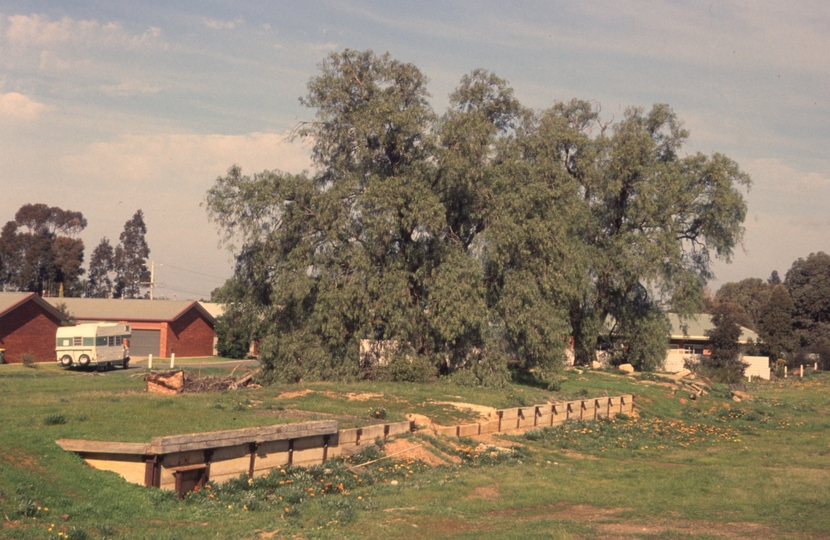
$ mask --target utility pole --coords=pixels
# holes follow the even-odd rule
[[[154,261],[151,261],[151,274],[149,282],[141,282],[138,284],[142,285],[149,286],[150,292],[149,291],[150,300],[154,300],[154,288],[155,284],[154,275]]]

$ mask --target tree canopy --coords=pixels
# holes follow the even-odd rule
[[[522,107],[506,81],[482,69],[465,76],[450,97],[450,109],[439,117],[429,105],[425,76],[414,66],[368,51],[347,50],[327,56],[301,102],[316,111],[315,118],[298,126],[297,135],[312,139],[314,172],[295,175],[271,170],[245,177],[236,165],[207,192],[207,211],[237,255],[235,275],[217,295],[250,336],[260,338],[261,358],[277,379],[363,377],[357,361],[361,339],[388,340],[400,358],[426,363],[438,374],[464,373],[487,385],[504,379],[509,364],[543,380],[554,381],[571,335],[579,362],[591,361],[600,335],[618,362],[630,361],[645,369],[654,368],[664,357],[668,325],[664,309],[688,315],[702,307],[702,291],[714,258],[729,259],[742,234],[746,209],[741,189],[749,185],[749,177],[724,155],[683,154],[688,132],[668,105],[628,109],[618,123],[604,122],[597,104],[579,100],[558,103],[543,112]]]
[[[771,292],[774,286],[770,283],[758,278],[747,278],[737,282],[724,283],[717,292],[715,296],[716,303],[735,303],[743,308],[745,315],[740,324],[757,331],[762,310],[769,300]]]
[[[10,288],[16,290],[56,295],[62,292],[68,295],[79,295],[83,287],[81,280],[83,272],[84,245],[82,239],[74,237],[88,225],[82,213],[38,203],[24,205],[16,212],[14,220],[7,222],[0,233],[0,288]]]
[[[794,307],[793,312],[794,323],[802,346],[810,346],[822,343],[830,344],[830,255],[823,252],[812,253],[806,258],[796,260],[786,274],[785,282]]]

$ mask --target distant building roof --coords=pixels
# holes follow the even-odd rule
[[[198,302],[190,301],[131,299],[68,298],[64,297],[51,297],[44,299],[54,306],[65,304],[71,316],[79,320],[153,322],[163,321],[168,322],[174,321],[191,309],[197,309],[210,323],[214,323],[215,317]]]
[[[225,308],[224,304],[209,302],[199,302],[204,309],[208,312],[215,318],[216,318],[224,314]]]
[[[65,321],[66,317],[59,311],[40,297],[34,293],[28,292],[0,292],[0,318],[18,307],[28,301],[33,301],[40,305],[47,311],[51,313],[61,321]]]
[[[670,338],[680,340],[710,340],[705,331],[714,329],[714,325],[709,314],[697,314],[681,321],[678,315],[674,313],[667,313],[671,326],[671,331]],[[739,340],[740,343],[747,343],[750,339],[757,342],[758,338],[757,333],[745,327],[741,326],[741,336]]]

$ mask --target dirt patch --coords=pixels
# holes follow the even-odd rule
[[[414,460],[421,461],[433,467],[447,464],[449,460],[449,455],[445,460],[428,450],[428,443],[416,440],[412,440],[404,438],[400,438],[387,442],[384,447],[384,451],[387,456],[398,454],[389,459],[400,461],[409,459]]]
[[[579,459],[594,460],[598,460],[599,458],[595,456],[590,455],[586,455],[578,452],[566,450],[562,450],[562,454],[568,458]]]
[[[619,517],[619,514],[630,510],[626,508],[604,508],[587,505],[558,504],[551,514],[526,516],[530,519],[548,519],[552,517],[559,519],[590,524],[596,528],[600,538],[638,538],[644,535],[650,535],[658,537],[670,535],[709,535],[713,537],[738,540],[747,539],[768,538],[777,536],[777,531],[766,525],[750,522],[715,522],[699,520],[684,520],[667,517],[644,520]]]
[[[314,419],[325,419],[348,420],[352,420],[357,417],[350,415],[339,415],[330,413],[326,413],[293,409],[276,410],[272,409],[255,409],[255,414],[272,417],[291,419],[299,419],[303,420]]]
[[[414,422],[416,426],[427,428],[433,427],[434,422],[428,417],[423,415],[412,413],[408,413],[404,415],[409,421]]]
[[[275,399],[289,399],[297,397],[301,397],[309,394],[315,391],[308,389],[303,390],[291,391],[280,393]]]
[[[491,501],[497,500],[500,496],[500,493],[496,484],[486,486],[481,486],[473,490],[473,492],[466,496],[463,500],[470,500],[477,499]]]
[[[481,419],[493,419],[497,418],[495,408],[476,404],[442,401],[430,401],[431,404],[448,405],[454,407],[462,411],[466,412],[470,411],[478,413]]]
[[[363,392],[363,393],[350,392],[344,395],[350,401],[367,401],[367,400],[383,398],[384,394],[376,393]]]
[[[17,468],[20,468],[35,472],[44,472],[46,469],[38,464],[35,458],[27,454],[23,450],[13,447],[0,454],[0,462],[6,462]]]

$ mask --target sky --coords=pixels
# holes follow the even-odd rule
[[[24,203],[41,203],[82,212],[90,224],[80,235],[86,246],[86,262],[103,236],[116,244],[125,224],[139,208],[144,212],[151,261],[155,265],[156,296],[201,300],[233,274],[233,260],[202,205],[207,189],[235,163],[247,174],[274,169],[295,173],[311,167],[308,145],[289,140],[290,128],[314,115],[298,102],[325,55],[348,48],[390,53],[393,58],[416,65],[429,77],[433,107],[441,114],[462,75],[481,67],[509,81],[521,103],[540,110],[573,97],[597,102],[605,120],[620,119],[626,107],[669,103],[691,133],[685,152],[724,153],[751,175],[745,237],[730,263],[716,262],[710,288],[749,277],[767,278],[774,269],[783,276],[795,260],[830,248],[830,4],[826,0],[776,1],[525,1],[392,2],[354,1],[100,1],[0,0],[0,223],[6,223]]]

